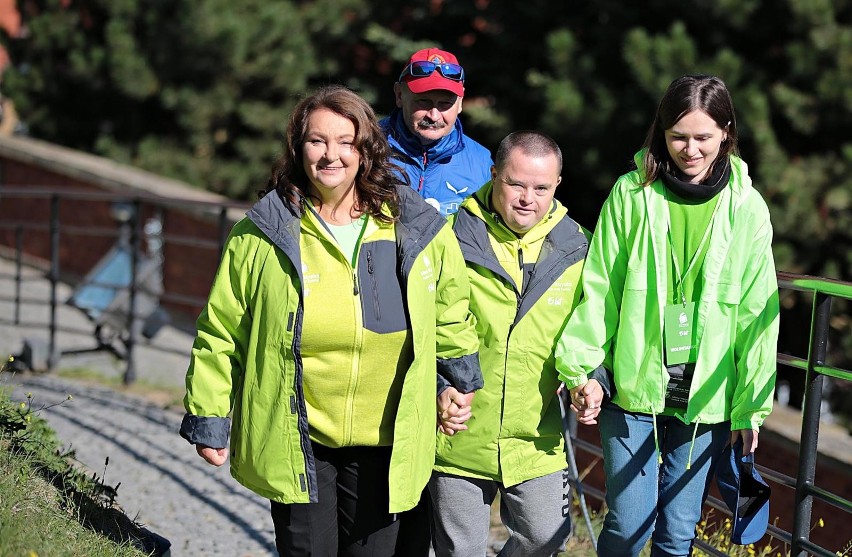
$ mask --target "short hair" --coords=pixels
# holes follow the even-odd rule
[[[509,157],[512,151],[517,149],[529,156],[534,157],[545,157],[552,154],[556,156],[558,163],[558,172],[561,172],[563,162],[562,153],[557,143],[550,137],[540,132],[531,130],[523,130],[511,133],[504,138],[499,145],[497,151],[495,158],[495,166],[498,171],[502,169]]]
[[[303,99],[294,107],[288,122],[285,147],[278,160],[273,167],[266,189],[261,193],[261,197],[274,190],[297,207],[301,205],[302,200],[308,197],[310,181],[305,171],[302,160],[302,150],[309,119],[312,113],[321,109],[327,109],[351,121],[355,129],[354,145],[361,158],[359,169],[355,178],[356,208],[383,222],[392,221],[399,213],[399,199],[396,187],[403,183],[394,171],[397,167],[390,161],[391,149],[370,105],[357,94],[345,87],[337,85],[329,85],[321,88]],[[385,203],[390,207],[392,218],[382,212],[382,207]]]
[[[651,185],[657,178],[661,170],[668,170],[673,162],[669,156],[665,138],[665,131],[672,128],[682,117],[698,109],[710,116],[719,127],[727,131],[727,139],[722,143],[716,160],[708,171],[708,175],[712,174],[717,161],[726,162],[729,155],[738,154],[736,121],[732,98],[725,84],[720,78],[712,75],[684,75],[675,80],[669,85],[660,102],[653,120],[647,133],[643,148],[647,149],[643,157],[644,174],[643,186]]]

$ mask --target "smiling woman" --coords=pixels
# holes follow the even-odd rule
[[[369,105],[351,90],[337,86],[324,87],[297,104],[288,122],[285,147],[261,199],[231,231],[205,310],[200,315],[187,378],[186,411],[180,432],[206,461],[219,467],[230,457],[232,475],[249,489],[270,500],[277,548],[282,556],[323,555],[427,556],[429,547],[429,522],[421,494],[430,475],[435,453],[436,415],[423,410],[436,405],[438,370],[456,390],[468,394],[482,386],[477,354],[478,341],[468,307],[469,289],[461,252],[445,219],[400,179],[390,159],[390,147]]]
[[[357,200],[355,182],[360,163],[360,155],[354,146],[356,132],[354,123],[348,119],[327,109],[320,109],[312,113],[308,120],[302,156],[305,171],[310,181],[309,195],[319,201],[318,212],[325,221],[340,224],[351,222],[359,216],[356,207]]]
[[[670,128],[665,131],[666,144],[669,156],[681,173],[685,175],[690,183],[701,183],[714,161],[718,158],[720,147],[728,138],[727,130],[728,124],[722,129],[717,122],[703,110],[697,109],[685,115]]]
[[[771,249],[772,229],[766,204],[754,188],[745,163],[737,155],[736,121],[731,96],[719,77],[690,74],[672,82],[662,98],[642,149],[635,157],[637,169],[619,178],[602,209],[583,271],[584,299],[567,323],[556,349],[557,369],[572,392],[586,382],[586,374],[603,364],[612,367],[616,393],[598,417],[605,463],[607,512],[598,544],[599,555],[637,555],[650,536],[653,554],[689,555],[715,465],[727,443],[742,438],[745,453],[755,453],[759,429],[772,407],[779,308],[774,263]]]

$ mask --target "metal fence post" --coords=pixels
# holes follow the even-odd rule
[[[813,497],[808,490],[814,485],[818,446],[820,410],[824,377],[815,371],[816,367],[825,365],[828,337],[831,303],[832,297],[824,293],[815,292],[811,328],[811,335],[806,376],[806,389],[802,412],[802,427],[795,497],[795,510],[791,553],[792,557],[804,557],[809,554],[802,546],[801,542],[809,540],[810,526],[812,515]]]
[[[14,324],[19,326],[20,322],[21,290],[22,277],[23,231],[23,225],[18,225],[15,230],[15,293]]]
[[[218,219],[219,245],[219,256],[221,259],[229,233],[227,217],[227,207],[223,205],[220,208]]]
[[[127,326],[128,336],[125,342],[125,356],[127,365],[123,379],[124,384],[128,385],[134,382],[136,377],[134,358],[134,346],[136,342],[136,320],[137,284],[140,254],[141,236],[141,203],[139,199],[133,199],[133,209],[129,224],[130,231],[131,275],[129,289]]]
[[[48,369],[53,369],[58,363],[58,351],[56,345],[57,321],[57,291],[60,272],[60,196],[54,193],[51,197],[51,206],[49,232],[50,236],[50,255],[51,259],[50,268],[50,311],[49,334],[49,349],[47,361]]]

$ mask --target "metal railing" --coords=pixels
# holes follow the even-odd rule
[[[176,199],[140,194],[130,196],[106,192],[72,191],[54,188],[26,188],[2,187],[0,192],[6,204],[15,199],[39,200],[49,207],[47,223],[32,219],[0,218],[0,230],[14,230],[14,251],[15,269],[13,278],[15,286],[13,298],[0,297],[14,304],[14,324],[20,324],[20,308],[24,298],[21,291],[24,248],[27,232],[47,233],[48,239],[48,265],[46,276],[50,284],[48,301],[26,299],[26,303],[47,305],[49,309],[47,351],[47,368],[53,368],[63,353],[57,346],[58,319],[56,310],[62,304],[58,297],[58,288],[64,273],[60,257],[62,237],[119,237],[123,226],[129,246],[130,281],[126,286],[97,280],[88,281],[87,285],[114,290],[126,290],[127,306],[122,312],[125,329],[116,337],[123,346],[123,350],[116,349],[114,345],[103,341],[98,337],[96,346],[90,350],[108,350],[125,362],[124,383],[129,384],[137,380],[133,349],[138,342],[139,328],[136,324],[140,318],[138,303],[141,295],[155,296],[162,302],[201,306],[206,301],[203,296],[167,292],[149,292],[137,281],[144,237],[142,232],[143,210],[154,208],[161,212],[178,211],[201,223],[214,224],[218,232],[215,239],[163,233],[160,240],[166,245],[210,250],[217,261],[234,219],[228,217],[231,209],[246,209],[246,203],[201,201],[192,199]],[[117,227],[64,224],[62,216],[63,202],[73,206],[75,202],[97,202],[123,205],[131,208]],[[76,353],[87,349],[64,352]]]
[[[792,557],[803,557],[808,554],[823,557],[837,557],[836,551],[821,546],[810,540],[813,500],[818,499],[846,512],[852,514],[852,502],[815,484],[820,418],[823,399],[823,384],[825,376],[845,381],[852,381],[852,372],[826,364],[832,299],[852,300],[852,284],[825,278],[779,272],[777,276],[779,288],[813,294],[813,305],[809,336],[809,352],[806,359],[782,353],[777,354],[777,363],[804,371],[806,388],[802,411],[802,418],[797,478],[793,478],[761,465],[756,466],[764,479],[795,491],[795,508],[793,514],[793,529],[791,533],[770,523],[767,529],[768,535],[790,546]],[[602,448],[594,444],[576,437],[576,422],[572,423],[570,438],[573,447],[597,458],[603,458]],[[588,485],[577,486],[579,491],[599,501],[605,501],[605,492]],[[724,502],[712,496],[707,499],[707,506],[729,517],[731,513]],[[706,553],[722,557],[727,554],[697,538],[695,544]]]

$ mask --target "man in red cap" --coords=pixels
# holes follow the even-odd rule
[[[456,212],[464,199],[490,180],[490,173],[493,163],[489,150],[464,134],[458,117],[461,112],[464,93],[465,73],[454,54],[435,48],[427,48],[413,54],[394,85],[396,108],[381,124],[395,153],[394,158],[404,168],[411,186],[445,216]]]

